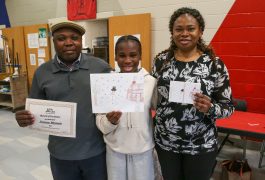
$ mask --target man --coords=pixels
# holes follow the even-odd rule
[[[55,180],[102,180],[106,178],[105,146],[102,135],[95,125],[95,117],[92,113],[90,86],[90,73],[106,73],[110,71],[109,65],[100,59],[81,53],[82,47],[82,35],[86,32],[83,27],[73,22],[66,21],[55,24],[50,28],[53,36],[53,41],[56,53],[55,57],[38,68],[35,73],[30,94],[30,98],[59,101],[77,102],[76,131],[76,138],[59,137],[50,135],[48,147],[50,154],[50,163],[53,176]],[[20,127],[25,127],[34,123],[34,117],[31,112],[24,110],[16,113],[16,119]]]

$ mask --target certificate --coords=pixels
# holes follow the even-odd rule
[[[35,130],[57,136],[68,137],[76,137],[76,111],[77,105],[76,103],[68,102],[52,101],[35,99],[27,98],[26,101],[26,110],[28,110],[34,115],[35,119],[35,121],[33,125],[29,126],[29,128]]]
[[[114,110],[118,110],[124,112],[144,112],[144,77],[143,73],[105,73],[103,74],[91,74],[90,76],[91,86],[92,108],[93,113],[105,113],[110,112]]]

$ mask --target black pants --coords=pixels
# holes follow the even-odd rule
[[[87,159],[81,160],[61,160],[57,159],[52,156],[50,156],[50,164],[54,180],[105,180],[107,179],[106,160],[106,153],[104,152],[101,154]]]
[[[159,160],[161,166],[162,174],[164,178],[164,180],[209,180],[212,174],[213,169],[215,164],[215,160],[217,155],[216,151],[200,155],[192,155],[175,153],[163,150],[160,148],[156,146],[156,148]]]

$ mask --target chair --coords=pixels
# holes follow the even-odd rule
[[[235,107],[235,110],[240,111],[247,111],[247,102],[245,100],[233,98],[233,100],[232,100]]]
[[[233,98],[233,105],[235,106],[235,110],[240,111],[247,111],[247,103],[246,101],[241,99],[237,99]],[[233,142],[232,141],[228,139],[230,134],[228,132],[225,137],[221,143],[218,149],[218,155],[219,153],[226,142],[228,142],[233,145],[235,143]],[[243,159],[245,159],[246,153],[246,137],[243,137],[244,140],[243,145]]]
[[[235,110],[240,111],[247,111],[247,103],[246,101],[241,99],[237,99],[233,98],[232,100],[234,107],[235,105]],[[218,149],[217,154],[219,154],[225,143],[228,142],[232,144],[233,146],[234,142],[228,139],[230,134],[228,132],[225,137],[222,141]],[[243,159],[245,159],[246,151],[246,138],[244,138],[243,147]],[[212,174],[217,163],[217,159],[213,168],[212,172]]]
[[[233,99],[233,103],[235,107],[235,110],[240,111],[247,111],[247,104],[245,100],[237,99]],[[263,139],[261,146],[260,153],[260,157],[258,167],[261,168],[262,164],[262,160],[264,155],[265,149],[265,142]],[[246,137],[240,137],[244,140],[243,143],[243,157],[245,160],[246,155],[246,151],[247,139]]]
[[[233,98],[233,103],[235,107],[235,110],[240,111],[245,111],[246,113],[247,109],[247,102],[245,101],[246,100]],[[245,137],[241,137],[243,140],[243,158],[244,160],[246,156],[246,152],[247,138]]]
[[[260,153],[260,157],[258,167],[261,168],[262,166],[262,160],[264,155],[265,149],[265,142],[263,139],[261,146]]]

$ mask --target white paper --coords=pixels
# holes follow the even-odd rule
[[[42,58],[38,58],[38,66],[39,66],[44,63],[45,63],[45,60]]]
[[[92,107],[93,113],[105,113],[110,112],[114,110],[118,110],[124,112],[144,112],[144,75],[141,73],[109,73],[107,74],[90,74],[91,87]]]
[[[47,38],[39,38],[39,46],[42,47],[47,47]]]
[[[0,49],[4,49],[4,47],[3,40],[1,36],[2,34],[2,30],[0,30]]]
[[[31,34],[27,34],[28,40],[28,48],[39,48],[39,42],[38,33],[33,33]]]
[[[36,55],[34,54],[30,54],[30,65],[36,65]]]
[[[9,51],[9,48],[7,44],[6,46],[6,56],[8,60],[8,63],[11,63]]]
[[[195,93],[199,93],[201,92],[200,87],[201,89],[201,84],[199,83],[191,83],[187,82],[183,85],[185,85],[184,92],[185,92],[184,95],[184,103],[193,104],[194,100],[192,99],[194,99],[194,95]]]
[[[37,130],[37,131],[47,133],[51,135],[66,137],[76,137],[76,110],[77,104],[75,103],[70,102],[52,101],[43,100],[26,98],[26,110],[28,110],[34,115],[35,119],[35,121],[33,125],[29,126],[30,129]]]
[[[200,87],[201,89],[201,84],[199,83],[195,83],[176,81],[170,81],[169,98],[169,102],[174,102],[188,104],[193,104],[193,94],[199,92],[201,92]]]
[[[45,57],[45,49],[43,48],[39,48],[38,51],[38,57]]]
[[[183,102],[184,96],[184,82],[172,81],[170,81],[169,99],[170,102]]]

